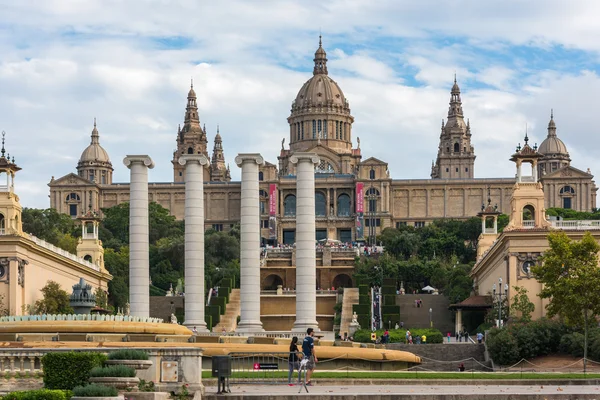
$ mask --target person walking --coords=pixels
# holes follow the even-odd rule
[[[288,369],[289,369],[288,376],[288,385],[293,386],[291,380],[294,370],[294,369],[299,370],[299,360],[298,356],[299,350],[297,345],[298,341],[298,337],[294,336],[290,344],[289,348]],[[300,382],[300,373],[298,379]]]
[[[478,332],[477,335],[477,339],[479,344],[481,344],[483,341],[483,334],[480,332]]]
[[[314,336],[314,328],[307,328],[307,334],[303,341],[302,347],[303,357],[309,360],[306,366],[307,371],[306,374],[306,385],[311,385],[311,379],[315,366],[318,361],[315,353],[313,336]]]
[[[450,343],[451,339],[451,334],[449,331],[447,334],[447,342]]]

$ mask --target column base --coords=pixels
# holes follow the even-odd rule
[[[308,328],[313,328],[315,332],[319,332],[320,330],[318,326],[318,322],[315,320],[313,321],[296,321],[292,329],[292,332],[300,332],[305,334]]]
[[[235,332],[242,332],[246,333],[259,332],[264,332],[264,329],[261,321],[240,321],[237,326],[235,330]]]
[[[205,321],[186,320],[182,325],[186,327],[191,330],[195,327],[198,332],[209,332]]]

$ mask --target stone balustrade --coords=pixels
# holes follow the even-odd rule
[[[147,317],[141,317],[125,315],[111,315],[89,314],[50,314],[48,315],[44,314],[42,315],[10,316],[6,316],[0,317],[0,322],[40,321],[103,321],[126,322],[162,323],[164,319]]]
[[[35,349],[2,349],[0,352],[0,375],[12,377],[18,376],[23,377],[27,376],[42,375],[43,371],[42,358],[45,352],[39,351]]]
[[[63,256],[88,267],[94,270],[98,271],[100,270],[99,266],[80,257],[43,240],[31,234],[23,233],[23,236],[31,240],[38,245],[51,251],[55,253]]]
[[[581,230],[600,229],[600,220],[562,220],[558,221],[551,221],[551,225],[553,228],[565,230]]]

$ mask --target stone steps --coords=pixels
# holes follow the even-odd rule
[[[225,315],[221,315],[220,321],[217,325],[213,327],[213,332],[222,332],[224,327],[226,332],[232,332],[236,330],[237,324],[237,318],[240,314],[241,305],[240,302],[240,289],[232,289],[230,294],[229,303],[227,304],[226,311]]]
[[[349,327],[352,320],[353,311],[352,310],[352,306],[355,304],[359,304],[359,288],[344,288],[342,311],[341,317],[340,328],[340,336],[343,337],[344,333],[349,331]]]
[[[417,295],[407,294],[405,295],[398,295],[396,298],[396,304],[400,306],[400,316],[405,328],[426,328],[430,327],[430,320],[429,309],[432,308],[432,315],[433,327],[440,330],[444,336],[449,332],[454,335],[453,313],[448,308],[450,304],[449,299],[442,295],[416,294]],[[422,299],[422,306],[418,308],[415,305],[415,300]]]

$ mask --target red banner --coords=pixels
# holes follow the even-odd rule
[[[364,185],[362,182],[358,182],[357,184],[356,182],[356,213],[363,213],[364,211],[364,192],[363,194],[364,189]]]
[[[277,211],[277,198],[276,191],[277,189],[276,184],[270,184],[269,187],[269,215],[271,216],[275,216]]]

